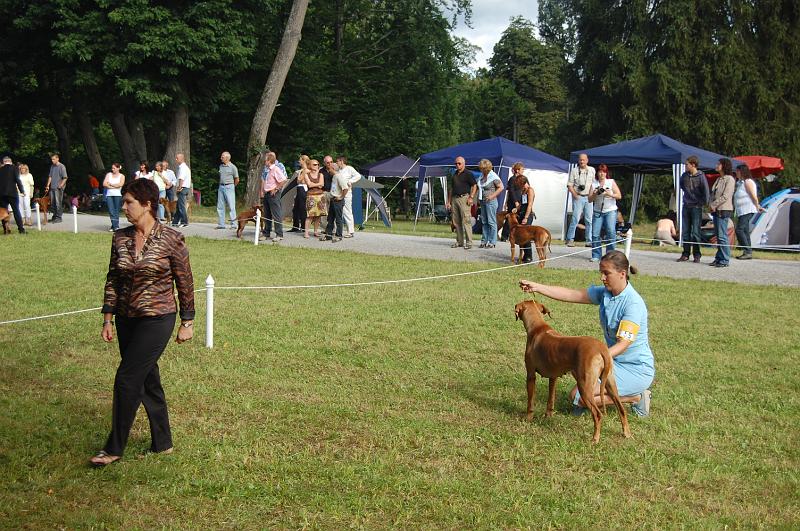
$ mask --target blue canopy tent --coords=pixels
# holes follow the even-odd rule
[[[422,191],[426,178],[432,175],[447,175],[454,167],[455,158],[459,156],[464,157],[467,167],[476,167],[482,158],[488,159],[505,186],[507,182],[511,166],[517,162],[521,162],[527,169],[540,170],[562,174],[567,173],[569,165],[566,161],[533,148],[512,141],[502,137],[495,137],[488,139],[453,146],[422,155],[419,161],[419,172],[416,196],[416,207],[415,223],[419,216]],[[499,199],[499,204],[503,204],[505,192]],[[446,183],[443,183],[444,191],[447,195]],[[535,183],[531,184],[536,189]]]
[[[402,154],[401,154],[394,157],[382,160],[362,167],[361,173],[368,181],[375,182],[377,177],[390,177],[404,179],[409,175],[416,175],[418,171],[418,162]],[[366,203],[366,215],[361,208],[361,188],[354,188],[353,193],[354,217],[356,224],[363,225],[370,213],[370,203],[374,201],[377,206],[376,210],[387,226],[391,226],[389,212],[384,198],[376,192],[368,193]],[[394,187],[385,194],[392,193]]]
[[[676,203],[676,211],[680,213],[682,206],[682,194],[680,190],[680,177],[685,171],[685,160],[692,155],[698,157],[700,170],[714,171],[719,160],[725,156],[682,143],[660,133],[649,136],[588,149],[572,151],[570,155],[570,169],[577,164],[578,156],[583,153],[587,154],[592,166],[603,163],[613,169],[632,171],[634,176],[633,194],[629,222],[633,224],[641,193],[644,174],[653,174],[672,173]],[[571,195],[567,194],[567,210],[570,210]],[[678,216],[680,234],[682,235],[682,217]],[[741,163],[733,159],[734,165]]]

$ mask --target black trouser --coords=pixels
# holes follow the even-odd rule
[[[294,204],[292,213],[293,221],[293,229],[304,231],[305,227],[307,212],[306,208],[307,190],[301,186],[297,186]]]
[[[332,198],[330,202],[329,210],[327,220],[327,224],[325,232],[328,237],[333,237],[334,223],[335,221],[336,229],[335,236],[341,238],[343,233],[343,218],[344,200],[339,200]]]
[[[112,413],[112,428],[104,449],[109,455],[122,456],[140,403],[144,405],[149,420],[151,435],[151,451],[158,452],[172,448],[172,441],[167,406],[157,363],[171,337],[175,325],[176,315],[172,313],[160,316],[133,318],[117,316],[116,322],[121,361],[115,377]]]
[[[8,208],[10,206],[13,210],[13,215],[19,231],[21,233],[25,232],[21,213],[19,205],[19,196],[15,194],[16,195],[10,196],[0,196],[0,206]]]
[[[526,261],[532,261],[532,246],[530,242],[527,245],[519,247],[522,253],[521,260]],[[516,215],[518,219],[518,223],[522,225],[522,221],[525,216],[525,209],[520,206],[520,211],[518,211]],[[504,223],[502,235],[507,240],[510,231],[508,222],[507,221]],[[533,220],[533,215],[531,215],[526,225],[531,225]]]

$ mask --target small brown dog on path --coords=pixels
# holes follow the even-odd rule
[[[251,221],[255,223],[256,215],[256,210],[264,208],[260,205],[253,205],[251,208],[245,211],[238,214],[237,219],[238,226],[236,234],[237,238],[241,239],[243,231],[247,223]],[[261,223],[261,230],[263,230],[265,226],[265,221],[262,214]]]
[[[39,205],[39,211],[42,216],[42,224],[47,225],[47,216],[50,206],[50,199],[48,195],[45,195],[39,198],[33,200]]]
[[[163,197],[159,199],[159,203],[164,207],[165,217],[167,223],[171,223],[177,207],[177,200],[169,200]]]
[[[544,269],[547,256],[545,248],[552,253],[550,246],[551,240],[551,233],[544,227],[532,225],[523,225],[519,224],[516,214],[516,208],[505,215],[509,225],[509,241],[511,248],[511,262],[515,263],[516,245],[521,248],[529,243],[533,242],[536,249],[539,260],[538,266]]]
[[[542,377],[549,378],[549,393],[545,416],[550,417],[553,413],[557,378],[571,371],[575,379],[582,399],[591,413],[594,421],[593,443],[599,442],[602,414],[595,400],[595,385],[600,380],[600,402],[604,404],[604,390],[610,396],[618,410],[623,430],[623,434],[626,438],[631,437],[627,419],[627,414],[621,403],[612,369],[613,363],[606,345],[596,338],[585,336],[563,336],[550,327],[544,320],[543,315],[550,315],[549,311],[544,305],[532,300],[516,303],[515,310],[516,319],[523,321],[527,334],[525,361],[527,376],[527,418],[531,421],[537,371]]]

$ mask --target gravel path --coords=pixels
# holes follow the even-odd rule
[[[302,238],[302,233],[287,233],[280,243],[260,242],[259,245],[276,245],[359,252],[378,255],[412,257],[451,261],[472,262],[481,262],[493,265],[506,265],[510,263],[510,250],[507,243],[499,243],[496,249],[451,249],[450,244],[455,240],[432,237],[398,235],[364,231],[356,233],[354,238],[335,243]],[[729,268],[715,268],[708,265],[712,259],[712,249],[704,248],[704,256],[701,265],[690,262],[676,263],[677,254],[654,251],[632,250],[632,261],[639,269],[640,274],[676,278],[689,278],[726,281],[748,284],[773,285],[800,287],[800,261],[766,260],[739,261],[734,259]],[[590,248],[581,247],[569,248],[554,244],[547,267],[580,270],[597,270],[597,264],[589,262]],[[235,231],[214,229],[216,223],[193,223],[179,230],[188,236],[197,236],[215,239],[235,239]],[[103,232],[108,230],[109,222],[106,216],[78,214],[78,232]],[[65,212],[62,223],[43,226],[43,231],[57,231],[70,232],[74,229],[72,215]],[[244,231],[242,245],[253,245],[254,227],[251,223]],[[37,232],[34,226],[30,232]],[[124,227],[128,222],[122,221]]]

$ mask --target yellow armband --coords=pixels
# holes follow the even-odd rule
[[[620,322],[616,335],[617,339],[622,339],[630,342],[634,342],[638,333],[639,329],[639,325],[631,321],[624,320]]]

